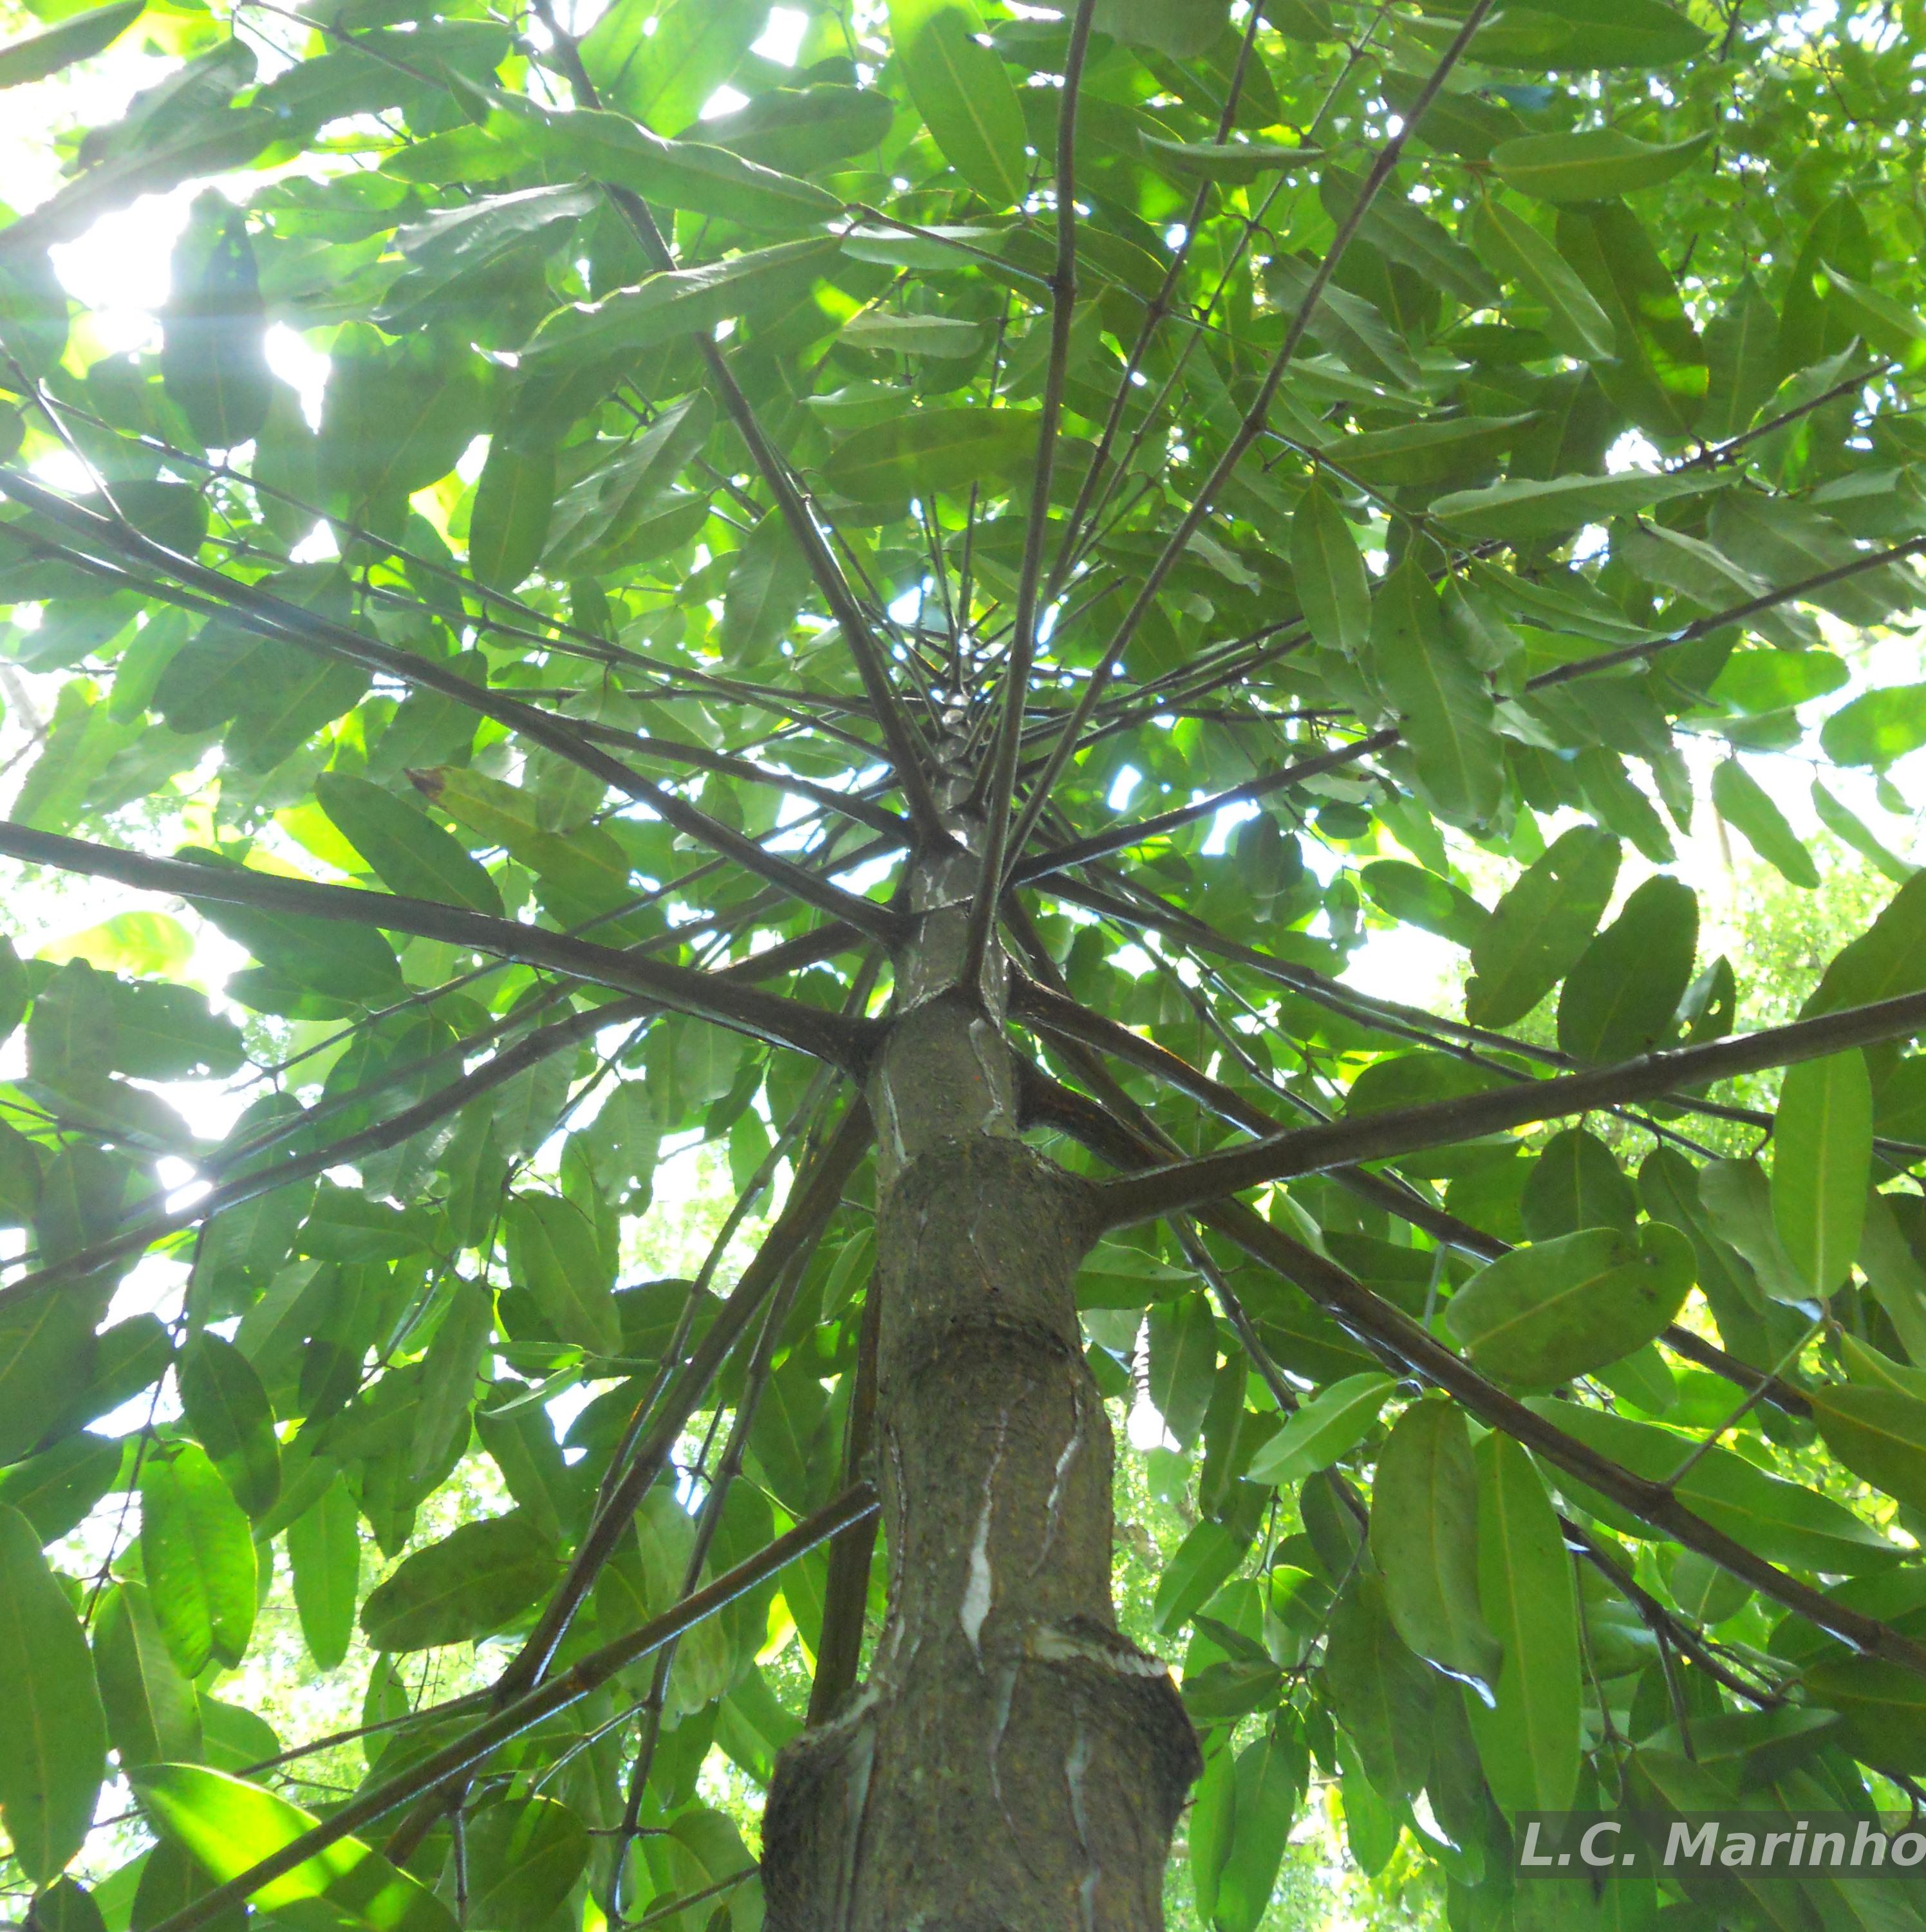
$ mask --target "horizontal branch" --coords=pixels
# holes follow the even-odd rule
[[[1926,1031],[1926,992],[1914,993],[1705,1044],[1655,1052],[1616,1065],[1280,1133],[1263,1142],[1107,1184],[1100,1192],[1098,1212],[1108,1227],[1153,1218],[1262,1184],[1356,1162],[1385,1159],[1635,1100],[1662,1098],[1668,1090],[1792,1064]]]
[[[1288,1131],[1277,1119],[1167,1048],[1025,976],[1012,979],[1011,1010],[1050,1036],[1101,1050],[1188,1094],[1220,1118],[1261,1139],[1273,1138]],[[1332,1178],[1354,1196],[1483,1263],[1510,1252],[1510,1244],[1453,1216],[1386,1176],[1354,1166],[1329,1169]],[[1735,1358],[1712,1342],[1673,1323],[1659,1337],[1674,1352],[1793,1414],[1809,1414],[1810,1405],[1801,1392],[1783,1380]]]
[[[650,998],[663,1006],[858,1072],[866,1065],[874,1029],[871,1024],[759,991],[720,974],[663,963],[524,923],[405,896],[289,878],[240,867],[153,857],[0,821],[0,855],[201,902],[224,903],[423,936]]]
[[[887,908],[848,892],[786,860],[587,743],[569,722],[485,685],[477,685],[437,662],[389,646],[257,587],[242,584],[165,548],[122,523],[103,517],[9,470],[0,470],[0,492],[77,534],[101,551],[139,560],[228,606],[230,619],[257,634],[275,637],[427,690],[501,723],[652,810],[677,830],[810,904],[850,922],[874,938],[894,938],[898,922]]]
[[[1761,1558],[1687,1507],[1666,1484],[1635,1475],[1493,1384],[1416,1322],[1326,1258],[1294,1240],[1239,1202],[1214,1198],[1185,1204],[1198,1220],[1294,1283],[1367,1345],[1453,1397],[1477,1418],[1533,1450],[1551,1464],[1672,1540],[1703,1555],[1761,1594],[1807,1619],[1854,1649],[1926,1676],[1926,1646],[1876,1618],[1840,1605]],[[1113,1164],[1130,1168],[1155,1157],[1152,1150],[1103,1109],[1025,1068],[1025,1118],[1056,1125]]]
[[[878,1505],[874,1488],[866,1483],[858,1484],[724,1575],[629,1634],[583,1655],[562,1672],[509,1703],[473,1729],[392,1778],[350,1800],[321,1822],[234,1877],[215,1886],[151,1928],[151,1932],[194,1932],[323,1850],[424,1793],[479,1765],[500,1748],[542,1720],[577,1702],[631,1665],[673,1641],[822,1543],[874,1512]]]

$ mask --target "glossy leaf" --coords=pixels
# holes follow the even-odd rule
[[[176,1372],[186,1417],[207,1455],[243,1510],[254,1518],[271,1508],[281,1490],[281,1465],[272,1408],[258,1376],[245,1356],[229,1341],[204,1330],[190,1337],[176,1357]]]
[[[466,1523],[434,1544],[415,1552],[365,1599],[361,1610],[361,1627],[374,1647],[385,1651],[411,1651],[460,1642],[490,1634],[531,1606],[557,1576],[557,1564],[553,1545],[518,1510],[502,1516]]]

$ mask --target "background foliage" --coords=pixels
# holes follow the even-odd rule
[[[1080,1282],[1091,1366],[1134,1442],[1119,1491],[1122,1620],[1176,1663],[1207,1758],[1171,1877],[1172,1919],[1235,1931],[1337,1909],[1487,1925],[1912,1925],[1897,1887],[1513,1884],[1510,1818],[1566,1802],[1908,1808],[1925,1772],[1926,1072],[1896,1020],[1862,1052],[1758,1055],[1730,1082],[1639,1072],[1646,1052],[1920,992],[1926,947],[1902,761],[1926,743],[1911,620],[1925,542],[1916,8],[1312,0],[790,10],[750,0],[626,0],[568,19],[466,0],[151,1],[74,11],[52,0],[0,52],[0,82],[44,113],[60,172],[0,230],[0,587],[17,783],[0,850],[133,890],[107,902],[35,884],[1,966],[0,1214],[20,1234],[0,1318],[0,1792],[13,1894],[44,1932],[238,1928],[203,1895],[359,1794],[414,1794],[428,1756],[471,1731],[643,1442],[642,1508],[591,1575],[560,1660],[623,1640],[843,1493],[873,1241],[867,1166],[819,1227],[792,1226],[798,1172],[830,1145],[857,1021],[885,1010],[893,896],[939,737],[979,762],[1008,838],[1017,1018],[1041,1074],[1033,1129],[1072,1168],[1207,1154],[1304,1121],[1434,1113],[1372,1163],[1248,1174],[1263,1219],[1119,1218]],[[756,1796],[810,1708],[829,1570],[818,1546],[482,1761],[456,1813],[379,1857],[365,1829],[254,1893],[256,1916],[414,1932],[756,1924]],[[158,329],[70,296],[88,247],[170,220],[179,230]],[[1502,1120],[1477,1099],[1627,1063],[1573,1108],[1528,1091]],[[1546,1446],[1555,1436],[1624,1480],[1604,1493]]]

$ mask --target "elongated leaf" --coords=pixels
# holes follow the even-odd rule
[[[1490,152],[1490,164],[1507,185],[1537,199],[1556,203],[1603,200],[1660,184],[1688,166],[1714,138],[1709,130],[1674,142],[1656,144],[1643,142],[1612,128],[1577,132],[1529,136],[1500,143]]]
[[[1500,1661],[1496,1644],[1480,1610],[1477,1564],[1477,1490],[1470,1442],[1461,1411],[1443,1400],[1416,1402],[1400,1418],[1380,1454],[1372,1498],[1370,1545],[1384,1576],[1386,1605],[1399,1634],[1412,1649],[1486,1694]]]
[[[1348,521],[1324,484],[1314,478],[1293,514],[1291,531],[1291,560],[1294,581],[1305,616],[1318,643],[1349,657],[1359,656],[1372,634],[1370,580]]]
[[[195,1676],[213,1659],[233,1668],[245,1653],[256,1612],[256,1556],[248,1520],[203,1449],[188,1443],[167,1456],[149,1455],[141,1481],[143,1567],[158,1622],[169,1649],[185,1676]]]
[[[1489,686],[1445,629],[1440,603],[1421,566],[1409,561],[1385,580],[1374,600],[1372,622],[1372,665],[1385,695],[1399,710],[1422,784],[1435,811],[1455,824],[1481,824],[1496,810],[1504,783],[1501,748],[1493,726],[1494,700]]]
[[[545,322],[524,355],[531,361],[566,364],[588,357],[626,356],[741,315],[778,286],[792,286],[813,267],[825,265],[840,245],[835,240],[812,239],[777,244],[699,267],[661,271],[602,302],[560,310]]]
[[[336,1477],[308,1510],[289,1524],[286,1539],[296,1609],[304,1639],[317,1665],[324,1671],[337,1668],[345,1657],[353,1632],[361,1568],[361,1536],[357,1510],[345,1483]]]
[[[116,3],[68,16],[53,26],[0,46],[0,88],[35,81],[106,49],[145,12],[146,0],[116,0]]]
[[[1606,476],[1570,476],[1546,480],[1513,478],[1494,484],[1441,496],[1432,505],[1432,512],[1463,537],[1519,542],[1565,535],[1585,524],[1606,522],[1615,516],[1646,508],[1682,495],[1702,492],[1708,486],[1703,476],[1628,470]]]
[[[386,1651],[411,1651],[466,1640],[494,1631],[532,1606],[556,1578],[559,1566],[554,1546],[519,1510],[503,1516],[465,1524],[436,1544],[413,1553],[368,1598],[362,1609],[361,1624],[371,1645]]]
[[[1301,1804],[1309,1772],[1309,1754],[1294,1727],[1279,1718],[1238,1754],[1234,1774],[1233,1826],[1230,1850],[1218,1876],[1215,1923],[1228,1932],[1254,1932],[1269,1910],[1291,1828]]]
[[[1246,1473],[1251,1480],[1283,1486],[1332,1464],[1355,1448],[1372,1426],[1396,1384],[1389,1376],[1369,1372],[1337,1382],[1294,1414],[1282,1428],[1259,1448]]]
[[[105,1770],[107,1730],[86,1642],[68,1597],[47,1564],[37,1534],[17,1509],[0,1504],[0,1816],[22,1872],[37,1886],[52,1882],[80,1849],[92,1822],[96,1799]]]
[[[911,93],[944,158],[994,209],[1008,207],[1020,200],[1024,188],[1025,122],[1014,86],[997,56],[972,38],[977,26],[972,14],[953,0],[897,0],[888,8],[894,44]]]
[[[556,495],[556,464],[551,448],[524,452],[502,439],[493,443],[478,484],[470,526],[470,566],[478,580],[500,590],[513,590],[527,577],[543,553]]]
[[[1149,1317],[1149,1395],[1164,1418],[1166,1428],[1180,1447],[1189,1447],[1202,1425],[1217,1366],[1218,1340],[1215,1320],[1206,1297],[1195,1292],[1156,1305]]]
[[[143,1768],[131,1780],[143,1812],[159,1830],[191,1854],[218,1882],[232,1879],[314,1827],[316,1819],[263,1788],[200,1766],[167,1763]],[[269,1913],[297,1910],[311,1901],[324,1900],[334,1915],[369,1932],[449,1932],[455,1919],[428,1890],[354,1838],[347,1838],[323,1849],[252,1894],[253,1902]]]
[[[1858,1251],[1870,1172],[1873,1128],[1872,1094],[1864,1054],[1852,1051],[1804,1063],[1787,1070],[1774,1118],[1771,1196],[1772,1220],[1792,1265],[1810,1293],[1822,1298],[1843,1282]]]
[[[1322,1676],[1323,1687],[1375,1788],[1392,1798],[1408,1797],[1420,1789],[1429,1765],[1436,1678],[1401,1640],[1386,1605],[1383,1580],[1374,1572],[1354,1573],[1332,1612]]]
[[[512,1278],[532,1293],[548,1322],[563,1338],[606,1354],[619,1354],[622,1345],[619,1316],[613,1298],[614,1257],[604,1256],[587,1222],[572,1203],[557,1196],[524,1194],[513,1198],[504,1216]]]
[[[1502,1026],[1524,1016],[1578,962],[1610,898],[1620,862],[1618,842],[1610,834],[1586,826],[1566,831],[1501,899],[1471,952],[1472,979],[1466,993],[1467,1016],[1479,1025]]]
[[[1689,886],[1661,874],[1645,882],[1629,898],[1618,918],[1592,941],[1567,978],[1558,1008],[1558,1030],[1560,1047],[1578,1058],[1603,1064],[1633,1058],[1663,1043],[1692,978],[1699,924],[1697,898]]]
[[[1528,1450],[1495,1430],[1482,1438],[1474,1451],[1478,1480],[1478,1576],[1482,1612],[1498,1641],[1502,1660],[1490,1708],[1468,1697],[1466,1708],[1485,1774],[1499,1804],[1507,1810],[1560,1809],[1570,1804],[1579,1772],[1581,1664],[1572,1560],[1542,1480]]]
[[[316,796],[332,821],[390,890],[401,895],[462,905],[500,917],[503,909],[499,891],[486,872],[449,833],[393,794],[362,778],[329,772],[317,781]]]
[[[194,1760],[201,1755],[202,1719],[194,1686],[181,1672],[165,1645],[145,1586],[128,1581],[104,1592],[95,1612],[92,1634],[95,1667],[110,1738],[125,1770],[167,1760]]]
[[[1616,331],[1609,316],[1550,242],[1500,202],[1486,202],[1480,208],[1471,232],[1471,244],[1495,274],[1518,286],[1545,311],[1545,332],[1562,351],[1582,361],[1597,361],[1611,356],[1616,344]]]
[[[230,1342],[203,1330],[190,1337],[176,1358],[176,1373],[188,1423],[236,1499],[250,1516],[258,1517],[272,1507],[281,1490],[281,1466],[272,1407],[253,1365]]]
[[[548,1922],[575,1884],[587,1860],[591,1840],[576,1814],[551,1799],[537,1797],[485,1808],[469,1821],[467,1834],[470,1877],[467,1923],[478,1932],[535,1932]]]
[[[1726,759],[1714,769],[1711,786],[1712,800],[1720,816],[1741,833],[1759,856],[1774,866],[1790,883],[1806,890],[1816,889],[1820,880],[1813,858],[1773,800],[1738,759]]]

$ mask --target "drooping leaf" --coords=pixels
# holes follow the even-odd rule
[[[256,1612],[256,1552],[248,1519],[207,1454],[197,1445],[185,1443],[168,1455],[150,1455],[141,1474],[143,1570],[158,1622],[169,1650],[185,1676],[196,1677],[212,1658],[231,1668],[240,1664],[252,1630]]]
[[[1786,1071],[1774,1118],[1771,1198],[1772,1220],[1792,1265],[1810,1293],[1822,1299],[1843,1282],[1859,1248],[1872,1160],[1873,1113],[1871,1088],[1863,1054],[1848,1052],[1795,1065]]]
[[[233,1343],[205,1330],[189,1337],[176,1358],[176,1373],[187,1419],[212,1463],[245,1513],[258,1518],[272,1507],[280,1492],[281,1478],[279,1450],[269,1400],[252,1365]]]
[[[1699,923],[1697,897],[1684,883],[1660,874],[1642,884],[1628,898],[1618,919],[1591,941],[1566,979],[1558,1008],[1558,1030],[1560,1047],[1579,1059],[1604,1065],[1635,1058],[1663,1044],[1693,976]]]
[[[1435,1400],[1416,1402],[1401,1416],[1380,1453],[1372,1492],[1371,1548],[1383,1574],[1385,1601],[1391,1620],[1408,1646],[1486,1694],[1498,1672],[1498,1649],[1480,1609],[1477,1566],[1477,1489],[1469,1439],[1462,1412],[1448,1402]]]
[[[86,1642],[72,1606],[42,1554],[39,1538],[24,1516],[9,1505],[0,1505],[0,1812],[16,1861],[30,1882],[43,1886],[55,1879],[80,1848],[89,1832],[106,1768],[107,1730]]]

